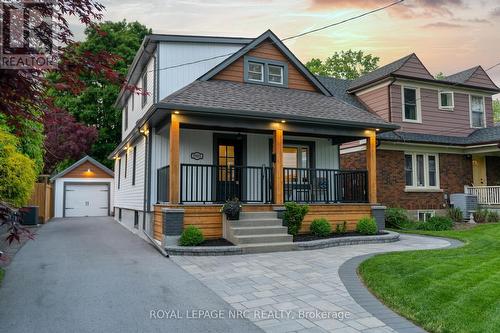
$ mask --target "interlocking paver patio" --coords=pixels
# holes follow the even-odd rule
[[[451,243],[444,239],[405,235],[401,235],[401,240],[395,243],[352,245],[316,250],[228,256],[200,257],[171,257],[176,262],[238,310],[247,310],[253,314],[248,316],[258,326],[267,332],[397,332],[398,328],[394,329],[370,312],[386,314],[383,307],[379,307],[376,312],[372,307],[366,309],[358,304],[345,287],[339,275],[339,267],[349,259],[359,256],[383,252],[441,248],[448,247]],[[284,314],[275,318],[262,318],[253,311],[264,311]],[[357,296],[365,297],[366,289],[355,291]],[[353,273],[353,279],[358,277]]]

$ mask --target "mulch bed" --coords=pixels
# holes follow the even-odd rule
[[[336,238],[348,237],[357,236],[374,236],[372,235],[366,235],[354,232],[349,232],[341,234],[335,233],[325,237],[320,237],[310,234],[300,234],[293,237],[293,242],[303,242],[319,240],[325,239]],[[389,233],[384,232],[380,232],[375,235],[384,235]]]
[[[225,239],[221,238],[217,238],[219,239],[213,239],[205,240],[199,245],[197,245],[203,247],[230,246],[234,246],[234,244]]]

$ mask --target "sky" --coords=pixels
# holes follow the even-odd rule
[[[303,63],[314,57],[323,59],[337,51],[351,49],[364,51],[380,57],[380,66],[415,52],[432,74],[442,72],[447,75],[479,65],[486,69],[500,62],[500,0],[407,0],[402,3],[380,12],[328,29],[286,42],[286,44]],[[395,0],[185,0],[152,0],[148,1],[126,0],[100,0],[106,7],[103,19],[115,21],[119,20],[138,21],[152,29],[154,33],[200,35],[256,37],[269,28],[281,38],[304,32],[339,21],[388,4]],[[500,66],[487,72],[500,87]],[[82,34],[79,27],[73,25],[76,36],[81,38]]]

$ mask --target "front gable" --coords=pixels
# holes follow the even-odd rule
[[[86,156],[81,159],[73,164],[50,179],[52,181],[58,178],[114,178],[114,173],[109,169],[105,166],[89,156]]]
[[[223,80],[237,82],[246,82],[245,77],[247,69],[245,63],[250,59],[258,62],[274,64],[280,64],[284,67],[283,71],[287,80],[283,85],[275,85],[277,86],[306,91],[319,92],[331,97],[330,92],[323,86],[288,49],[271,31],[267,31],[252,42],[230,57],[200,78],[200,80]]]
[[[391,74],[397,75],[414,78],[427,79],[434,80],[433,76],[427,69],[416,55],[412,54],[399,69]]]
[[[475,86],[487,88],[492,89],[498,89],[498,88],[495,84],[490,78],[484,69],[480,66],[478,66],[474,72],[473,71],[472,75],[463,83]]]

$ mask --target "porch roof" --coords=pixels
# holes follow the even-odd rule
[[[394,130],[400,126],[384,121],[381,117],[362,109],[349,104],[337,98],[323,95],[319,93],[253,84],[216,80],[196,81],[163,99],[159,106],[164,108],[215,113],[220,112],[243,116],[261,117],[290,120],[310,121],[315,123],[320,122],[333,124],[341,126],[350,126],[360,128],[379,128],[383,130]]]

